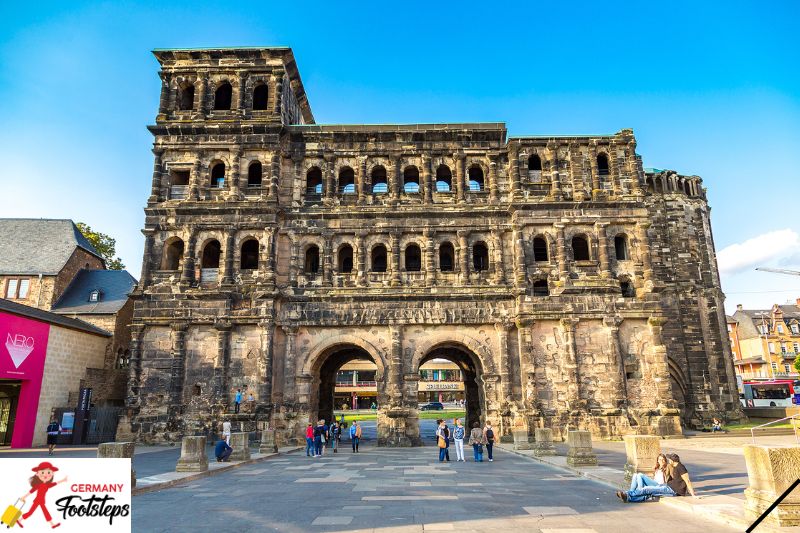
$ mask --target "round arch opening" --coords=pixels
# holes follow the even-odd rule
[[[483,369],[477,356],[467,348],[459,345],[444,344],[434,347],[425,354],[419,362],[418,369],[420,376],[420,391],[419,396],[422,400],[422,394],[428,392],[430,382],[423,378],[423,365],[436,360],[444,360],[454,364],[460,370],[463,387],[464,406],[465,410],[464,424],[468,431],[476,423],[481,424],[485,416],[485,398],[483,393],[482,380]],[[438,383],[434,381],[430,389],[436,389]],[[451,382],[445,382],[442,386],[451,386]]]

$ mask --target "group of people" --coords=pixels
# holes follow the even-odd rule
[[[309,423],[306,429],[306,455],[309,457],[321,457],[324,453],[325,448],[330,447],[334,453],[338,453],[341,441],[341,434],[344,429],[344,417],[339,421],[334,419],[330,425],[327,425],[324,419],[318,421],[316,425]],[[362,429],[358,421],[354,421],[349,428],[349,434],[353,453],[358,453],[360,440],[362,436]]]
[[[452,432],[444,419],[438,419],[436,434],[440,462],[450,461],[449,452],[451,437],[456,451],[457,461],[465,462],[464,451],[465,428],[461,419],[454,419],[454,427]],[[493,447],[495,440],[495,434],[490,422],[488,420],[482,429],[479,423],[475,422],[469,436],[469,443],[473,448],[474,462],[483,462],[483,449],[485,445],[488,453],[488,461],[493,462]]]
[[[252,392],[243,392],[241,388],[238,388],[234,396],[234,413],[236,414],[240,413],[241,404],[242,404],[246,396],[247,407],[246,411],[251,413],[255,411],[255,398]]]
[[[685,496],[689,494],[696,498],[696,493],[693,487],[686,467],[681,463],[678,454],[659,454],[652,477],[639,473],[634,474],[629,491],[617,491],[616,494],[618,498],[627,503],[640,502],[663,496]]]

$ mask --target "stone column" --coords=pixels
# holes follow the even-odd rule
[[[170,75],[163,71],[159,71],[159,75],[162,83],[161,88],[159,102],[159,108],[157,122],[167,119],[167,115],[170,113],[169,104],[171,90],[170,83]]]
[[[602,222],[597,222],[595,225],[595,230],[598,246],[598,252],[600,272],[600,277],[606,279],[610,279],[612,275],[610,267],[610,263],[608,249],[608,240],[606,230],[608,223]]]
[[[245,116],[245,99],[247,87],[246,86],[246,72],[238,72],[237,96],[236,105],[236,110],[240,116]]]
[[[363,205],[365,202],[365,181],[367,172],[366,167],[367,161],[366,157],[361,157],[363,158],[359,158],[356,175],[357,183],[357,200],[358,204]]]
[[[562,328],[564,339],[564,362],[561,368],[566,372],[568,381],[567,390],[568,390],[567,399],[570,410],[573,411],[580,409],[581,400],[580,381],[580,366],[577,360],[577,352],[575,336],[576,329],[579,319],[575,318],[561,318],[560,323]]]
[[[137,407],[140,405],[139,386],[141,375],[142,351],[142,341],[144,334],[145,326],[141,324],[131,324],[130,359],[129,361],[130,367],[127,388],[126,403],[128,407]]]
[[[673,402],[667,358],[666,347],[663,343],[662,335],[663,325],[666,323],[667,319],[663,317],[650,317],[647,324],[650,328],[652,343],[651,349],[652,355],[652,362],[650,366],[649,378],[653,381],[656,392],[659,407],[664,407]]]
[[[236,230],[231,229],[226,232],[225,259],[225,272],[222,281],[223,284],[232,284],[233,282],[235,236]]]
[[[199,194],[201,177],[202,165],[201,161],[204,155],[201,151],[198,156],[193,165],[191,170],[189,187],[188,198],[192,200],[199,200]]]
[[[625,444],[626,454],[626,463],[624,468],[625,474],[625,482],[630,483],[631,479],[636,473],[640,473],[651,476],[653,472],[653,465],[656,464],[658,455],[661,453],[660,441],[660,437],[652,435],[625,435],[623,438]]]
[[[233,151],[231,156],[232,160],[231,169],[231,177],[229,185],[229,190],[231,198],[236,199],[240,199],[241,193],[241,183],[242,179],[241,174],[241,163],[242,151],[240,150]]]
[[[597,161],[597,141],[593,139],[590,143],[589,157],[592,186],[592,198],[596,200],[604,198],[604,191],[600,179]]]
[[[229,400],[228,369],[229,371],[229,350],[230,336],[232,325],[226,322],[217,322],[214,326],[217,331],[217,355],[214,370],[215,394],[215,401],[219,410],[223,412],[227,412]]]
[[[553,443],[553,433],[551,428],[537,428],[534,429],[534,436],[535,442],[533,447],[535,456],[553,456],[557,454]]]
[[[177,463],[176,468],[176,472],[203,472],[208,470],[208,457],[206,451],[206,436],[185,436],[182,440],[181,455]]]
[[[512,238],[514,243],[514,276],[515,286],[518,288],[523,288],[526,284],[526,279],[527,275],[526,268],[526,263],[524,245],[524,238],[522,229],[515,226],[512,234]]]
[[[499,192],[497,170],[497,156],[492,154],[489,158],[488,172],[489,192],[489,196],[490,202],[494,203],[498,201]]]
[[[497,334],[499,351],[498,353],[501,364],[501,371],[500,373],[503,402],[512,402],[511,373],[511,365],[510,356],[508,352],[508,336],[509,332],[513,326],[513,323],[507,322],[498,322],[494,324]]]
[[[537,396],[536,371],[536,359],[532,353],[532,326],[535,320],[525,317],[516,319],[518,350],[518,366],[520,373],[516,383],[520,386],[520,391],[519,395],[525,407],[532,410],[537,409],[538,403]]]
[[[499,285],[505,283],[505,270],[503,262],[503,240],[502,235],[499,230],[492,230],[491,234],[493,253],[493,271],[494,283]]]
[[[323,285],[327,286],[331,286],[332,282],[333,260],[332,256],[333,252],[332,247],[332,235],[326,232],[323,236],[324,240],[323,255]]]
[[[400,235],[397,233],[392,233],[390,245],[391,247],[391,286],[395,287],[401,285],[400,266]]]
[[[193,107],[196,111],[196,115],[192,116],[193,120],[204,119],[207,113],[207,100],[206,96],[208,80],[208,72],[199,72],[196,87],[195,101]]]
[[[116,458],[131,459],[131,488],[136,488],[136,474],[133,465],[133,460],[135,452],[135,442],[106,442],[98,444],[97,457],[100,458]]]
[[[276,152],[271,158],[270,171],[267,200],[268,202],[278,203],[279,199],[279,187],[281,168],[281,156]]]
[[[403,370],[402,338],[403,330],[402,325],[391,325],[389,328],[391,339],[391,355],[389,371],[389,379],[390,387],[388,391],[394,405],[402,405],[403,387]]]
[[[183,285],[188,285],[194,282],[195,270],[195,259],[196,237],[192,227],[187,227],[188,236],[186,239],[186,245],[183,258],[183,268],[181,273],[180,284]]]
[[[628,142],[627,147],[626,160],[628,168],[628,176],[631,181],[632,192],[636,195],[641,195],[645,192],[642,189],[642,185],[639,179],[638,166],[636,155],[636,140],[632,140]]]
[[[305,259],[300,257],[300,238],[293,232],[289,232],[288,236],[290,240],[290,248],[291,252],[289,270],[289,282],[291,287],[296,287],[298,283],[298,275],[300,268],[300,262]]]
[[[562,192],[559,173],[559,164],[558,153],[559,147],[557,143],[548,143],[547,147],[550,153],[550,165],[551,185],[550,198],[554,200],[562,200]]]
[[[357,277],[356,282],[357,286],[367,286],[367,270],[366,247],[365,237],[369,234],[365,231],[361,231],[356,234],[357,272]]]
[[[576,142],[569,142],[568,150],[569,169],[573,192],[573,199],[576,201],[583,201],[591,198],[591,195],[587,192],[581,165],[579,148]]]
[[[749,483],[745,491],[745,513],[750,520],[754,520],[767,510],[781,495],[785,493],[796,479],[800,478],[800,447],[772,447],[748,444],[743,447]],[[781,527],[800,526],[800,491],[794,490],[764,519],[766,523]]]
[[[155,156],[153,169],[151,191],[151,195],[148,200],[148,204],[156,203],[162,201],[164,198],[162,194],[162,184],[164,168],[163,167],[163,159],[164,149],[154,149],[153,152]]]
[[[569,280],[570,265],[567,257],[565,235],[565,224],[555,224],[554,227],[556,230],[556,254],[559,272],[559,277],[563,283]]]
[[[596,455],[593,453],[591,435],[590,431],[568,431],[567,439],[568,445],[567,464],[571,466],[597,466],[598,463]]]
[[[454,157],[456,161],[456,173],[457,195],[457,199],[459,203],[463,203],[465,200],[465,192],[467,188],[466,171],[465,169],[466,161],[464,154],[455,154]]]
[[[436,271],[434,263],[434,232],[430,228],[426,228],[423,233],[425,241],[424,257],[425,265],[425,275],[426,285],[431,286],[436,284]]]
[[[645,282],[652,281],[653,275],[651,252],[650,244],[647,231],[651,225],[649,222],[640,222],[636,224],[636,236],[639,243],[638,249],[641,259],[643,271],[643,278]]]
[[[260,332],[260,353],[258,370],[259,374],[258,405],[257,410],[262,411],[272,404],[273,354],[274,322],[271,316],[259,322]]]
[[[143,259],[139,284],[139,288],[143,290],[150,285],[150,276],[151,266],[153,259],[153,250],[155,229],[143,229],[142,232],[145,237],[145,241]]]
[[[394,156],[390,158],[387,180],[388,178],[388,185],[390,197],[390,200],[394,202],[398,200],[400,187],[398,183],[402,181],[400,167],[401,161],[399,156]]]
[[[433,188],[431,182],[431,159],[429,154],[423,154],[422,159],[422,172],[421,179],[424,190],[423,191],[424,203],[428,204],[432,203],[432,190]]]
[[[296,367],[297,359],[297,355],[295,352],[295,343],[298,330],[297,326],[290,326],[282,325],[281,327],[286,335],[285,356],[284,389],[284,395],[283,397],[284,403],[291,404],[296,401],[296,389],[297,371]]]
[[[281,118],[281,108],[283,87],[285,71],[280,70],[273,71],[275,82],[275,92],[274,90],[275,99],[274,103],[275,105],[274,112],[277,117]]]
[[[512,196],[520,196],[521,190],[520,175],[519,144],[509,144],[509,169],[511,182]]]
[[[183,404],[183,394],[185,375],[185,369],[186,347],[185,339],[187,328],[187,323],[183,322],[175,322],[171,324],[172,338],[170,384],[170,402],[169,411],[171,416],[180,416]]]
[[[469,280],[469,271],[468,238],[469,233],[465,230],[460,230],[457,232],[458,240],[459,270],[462,284],[467,284]]]
[[[275,283],[275,264],[274,260],[275,256],[275,251],[277,228],[273,227],[274,228],[268,228],[264,233],[265,242],[261,251],[259,259],[259,270],[263,275],[265,283],[272,285]]]
[[[326,166],[323,187],[324,200],[329,203],[333,198],[335,191],[335,155],[329,154],[325,156]]]
[[[249,433],[243,432],[231,433],[231,440],[230,444],[233,449],[229,459],[233,461],[245,461],[250,459]]]
[[[602,322],[608,329],[609,348],[615,369],[610,372],[608,376],[612,381],[613,388],[616,398],[612,407],[616,407],[620,406],[624,408],[628,407],[627,386],[627,377],[625,367],[625,357],[620,347],[619,330],[622,320],[620,317],[605,317]]]
[[[615,142],[612,142],[609,147],[609,178],[611,181],[613,195],[618,196],[622,194],[621,179],[618,167],[617,146]]]

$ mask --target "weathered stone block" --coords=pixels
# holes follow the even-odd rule
[[[229,459],[236,461],[242,461],[250,459],[249,435],[248,433],[240,432],[240,433],[231,433],[231,440],[230,444],[233,450]]]
[[[131,442],[110,442],[99,444],[97,458],[126,458],[131,459],[131,488],[136,488],[136,474],[133,465],[133,459],[135,451],[135,443]]]
[[[756,445],[745,445],[744,451],[749,483],[745,493],[745,510],[749,517],[754,519],[762,513],[796,480],[800,477],[800,446],[788,447],[772,447]],[[800,526],[800,491],[794,490],[766,517],[765,521],[781,527]]]
[[[264,454],[274,453],[278,453],[278,448],[276,438],[275,430],[270,429],[268,430],[266,429],[262,431],[261,444],[260,443],[259,453]]]
[[[591,433],[587,431],[574,430],[568,432],[568,436],[567,440],[568,444],[567,463],[571,466],[597,466],[597,458],[592,449]]]
[[[628,435],[623,437],[626,450],[625,479],[628,483],[635,473],[642,473],[651,474],[658,456],[661,452],[660,443],[660,438],[656,436],[634,435]]]
[[[200,472],[208,470],[208,458],[206,452],[206,436],[187,436],[182,438],[181,456],[178,461],[176,467],[176,472]]]
[[[527,450],[531,449],[529,441],[527,429],[513,429],[512,432],[514,447],[515,450]]]
[[[553,432],[551,428],[535,428],[534,434],[535,440],[533,450],[534,448],[534,455],[539,456],[543,456],[556,455],[556,451],[553,442]]]

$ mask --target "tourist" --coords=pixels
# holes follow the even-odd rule
[[[712,432],[723,431],[722,427],[721,422],[718,418],[714,417],[712,421]]]
[[[684,496],[688,493],[695,497],[697,496],[691,483],[688,472],[677,454],[666,454],[669,464],[666,475],[666,484],[662,485],[647,486],[637,489],[625,492],[621,491],[616,492],[617,497],[627,503],[647,501],[655,497],[662,496]]]
[[[325,436],[327,432],[327,429],[325,425],[324,420],[319,420],[316,427],[314,429],[314,435],[315,457],[322,457],[322,452],[323,444],[325,441]]]
[[[238,414],[240,410],[240,406],[242,399],[242,391],[239,387],[235,395],[234,406],[234,410],[235,414]]]
[[[352,446],[352,453],[359,453],[359,444],[362,434],[361,427],[357,420],[354,420],[350,428],[349,432],[351,440]]]
[[[461,419],[455,419],[455,427],[453,432],[455,449],[456,449],[457,461],[465,462],[464,455],[464,451],[463,444],[464,446],[465,429],[462,423]]]
[[[316,455],[315,451],[314,440],[314,431],[313,424],[309,423],[306,429],[306,444],[307,442],[306,451],[307,457],[311,457]]]
[[[231,430],[231,422],[227,420],[223,422],[223,426],[222,433],[223,437],[226,441],[227,444],[230,444]]]
[[[493,461],[493,445],[495,441],[495,435],[491,423],[487,420],[483,431],[484,437],[488,454],[488,461],[491,462]]]
[[[49,455],[52,456],[56,445],[58,437],[61,433],[62,429],[60,425],[54,416],[46,429],[47,439],[47,443],[49,451]]]
[[[664,454],[659,454],[657,458],[657,462],[654,468],[653,477],[649,477],[641,473],[635,473],[632,478],[630,489],[631,491],[640,489],[646,486],[657,486],[666,484],[666,477],[668,466],[668,460]]]
[[[255,400],[254,396],[251,391],[248,395],[247,400],[247,407],[248,407],[247,411],[251,413],[255,413]]]
[[[445,461],[450,462],[449,450],[451,433],[449,428],[446,423],[446,421],[443,421],[443,434],[446,446],[445,447]]]
[[[437,419],[437,428],[436,432],[437,444],[439,452],[439,462],[444,462],[447,448],[447,440],[445,434],[445,422],[441,419]]]
[[[229,457],[233,451],[226,440],[223,436],[217,443],[215,447],[215,456],[217,462],[229,462]]]
[[[483,456],[484,432],[481,430],[479,422],[474,422],[472,431],[471,429],[469,444],[473,446],[474,458],[475,462],[483,462]]]
[[[330,427],[329,432],[329,441],[333,450],[333,453],[337,453],[337,444],[338,438],[337,436],[339,432],[339,427],[338,422],[334,419]]]

